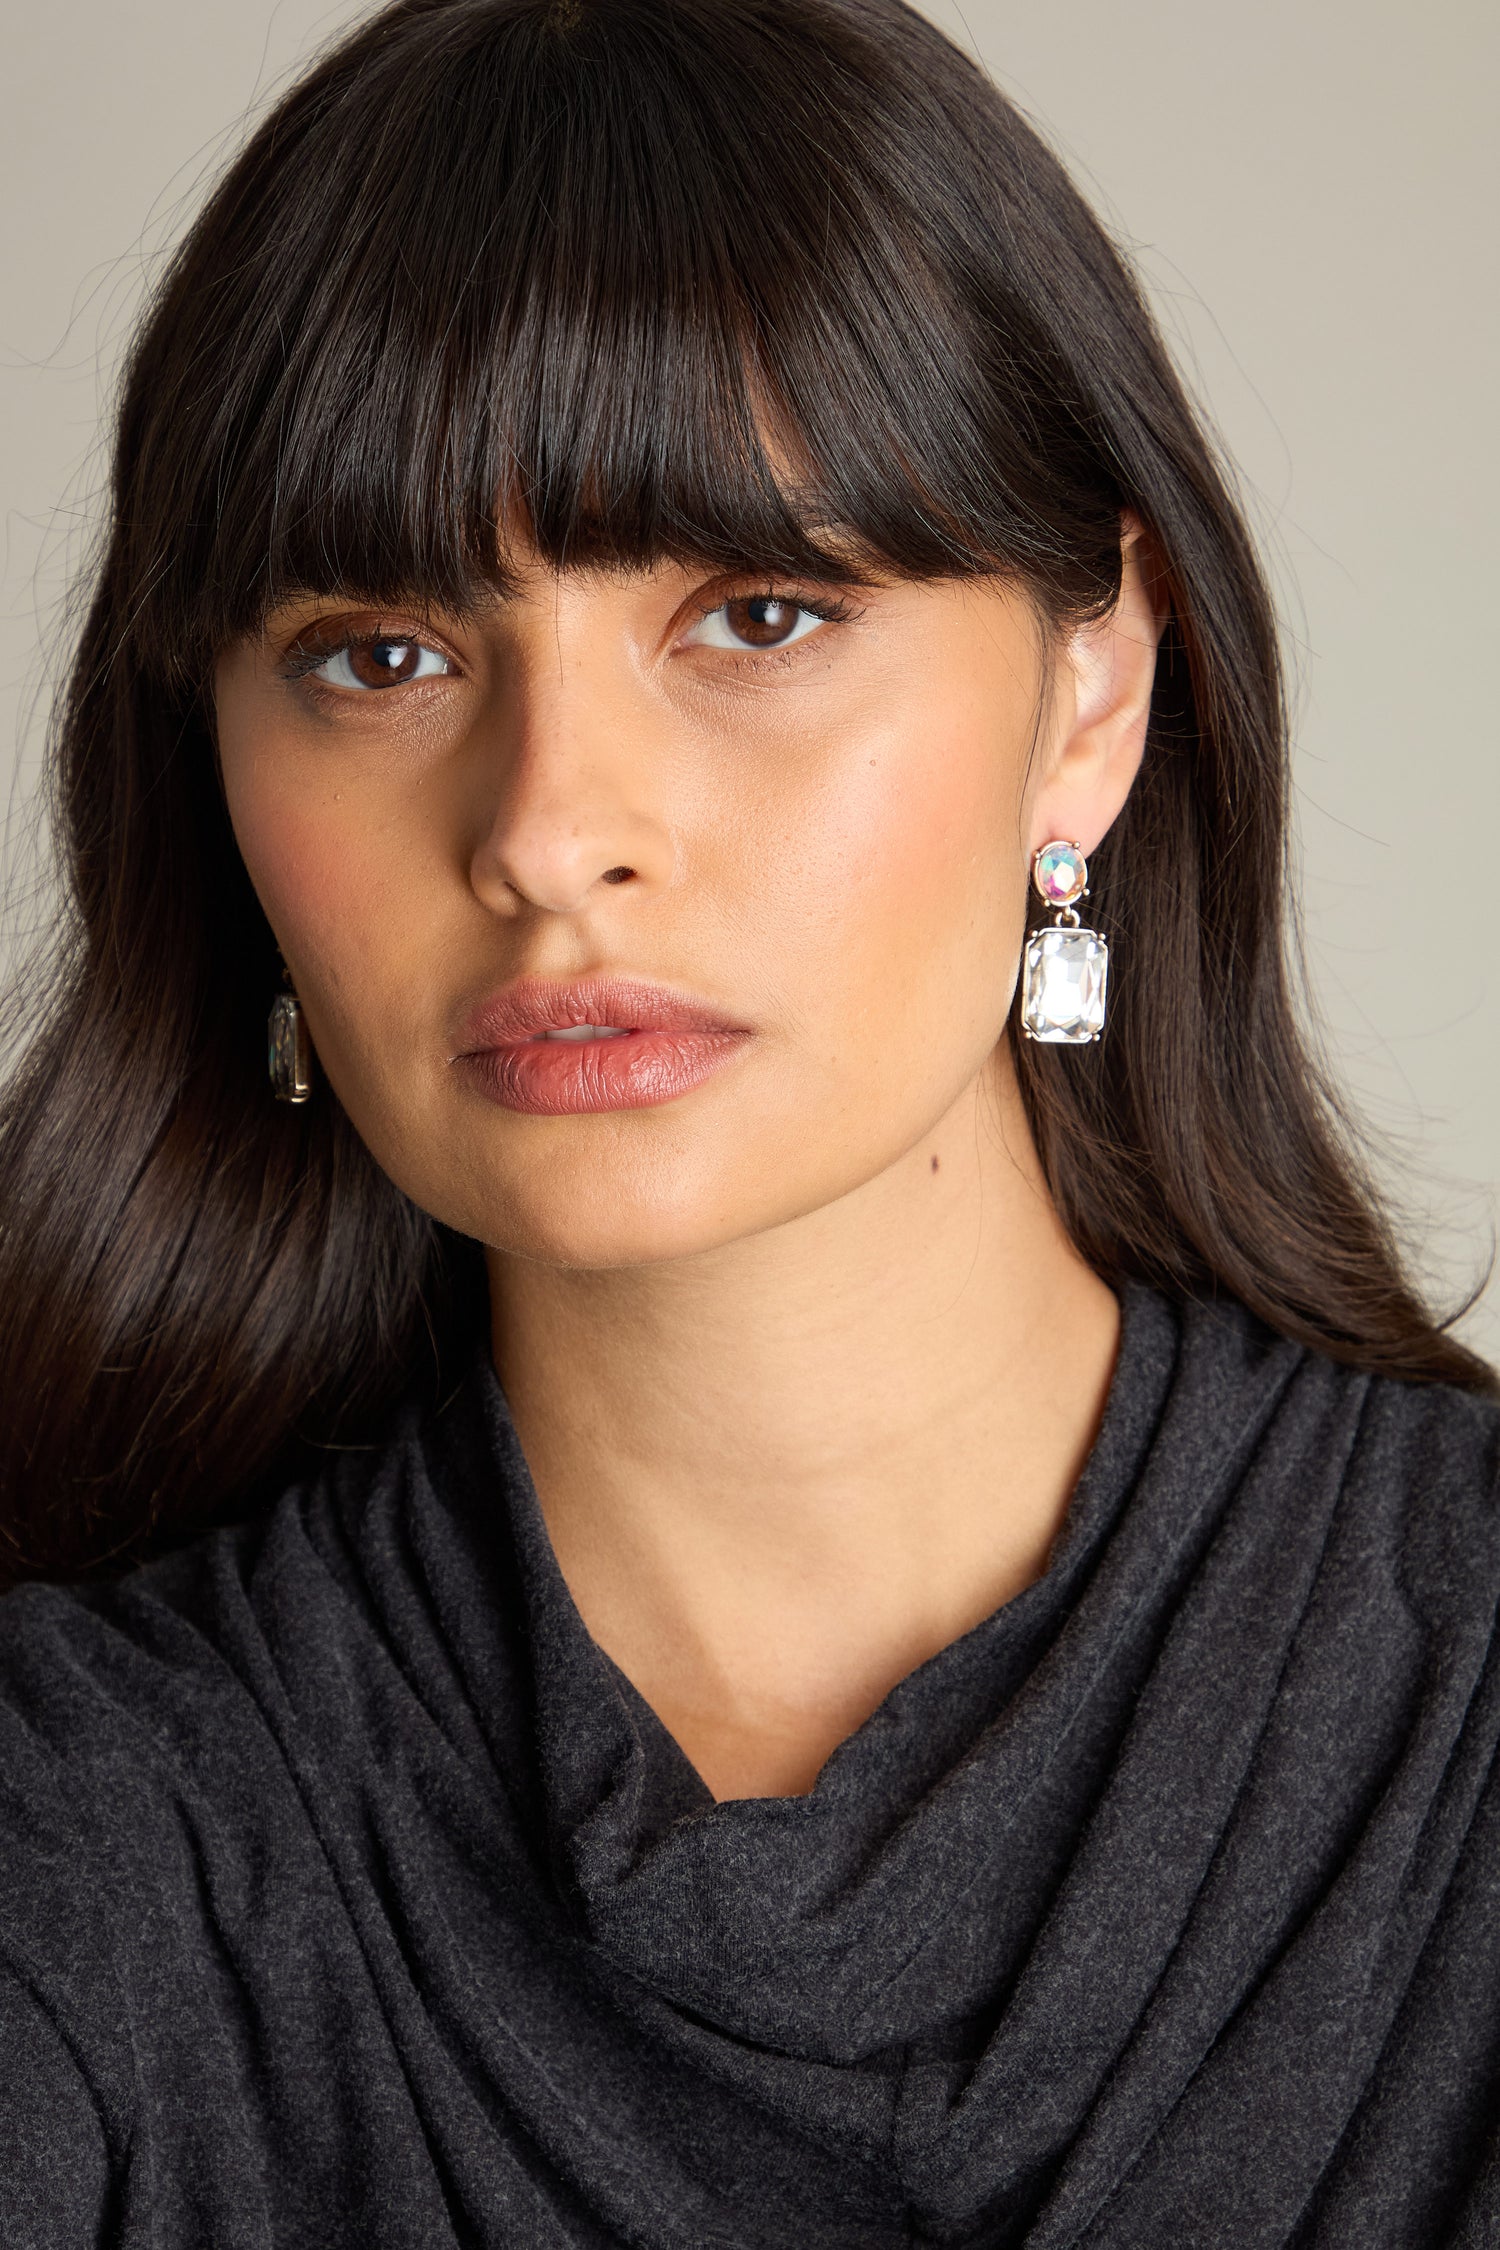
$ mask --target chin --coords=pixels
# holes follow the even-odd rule
[[[499,1201],[466,1229],[495,1253],[568,1270],[604,1272],[646,1267],[705,1254],[775,1221],[699,1209],[679,1203],[666,1206],[623,1202],[611,1207],[550,1198],[543,1202]]]
[[[905,1143],[898,1135],[889,1146],[851,1133],[844,1114],[829,1118],[822,1133],[806,1114],[734,1119],[654,1110],[623,1113],[619,1118],[506,1119],[498,1131],[488,1118],[478,1133],[467,1118],[461,1130],[408,1131],[375,1153],[397,1184],[422,1210],[496,1254],[568,1270],[615,1271],[693,1259],[786,1225],[841,1199],[901,1154]]]
[[[605,1271],[653,1265],[703,1254],[774,1224],[787,1213],[772,1207],[762,1188],[775,1177],[764,1164],[746,1155],[716,1162],[706,1153],[675,1148],[668,1159],[642,1163],[640,1151],[556,1146],[529,1162],[466,1166],[449,1180],[402,1183],[419,1206],[496,1253],[564,1269]],[[760,1195],[746,1191],[756,1181],[763,1183]]]

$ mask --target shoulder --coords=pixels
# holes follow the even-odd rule
[[[1416,1613],[1430,1619],[1461,1614],[1492,1635],[1500,1586],[1500,1401],[1444,1384],[1412,1384],[1377,1378],[1370,1383],[1350,1472],[1367,1506],[1389,1514],[1395,1535],[1402,1586]]]
[[[472,1748],[476,1720],[455,1659],[479,1607],[503,1641],[512,1631],[509,1560],[494,1535],[496,1477],[506,1472],[489,1447],[488,1400],[470,1384],[441,1409],[401,1403],[377,1445],[330,1454],[319,1475],[291,1486],[249,1521],[208,1532],[106,1586],[27,1585],[0,1598],[0,1800],[26,1812],[0,1822],[0,1951],[7,1919],[7,1871],[19,1880],[8,1896],[46,1892],[48,1866],[76,1866],[80,1887],[92,1882],[94,1859],[114,1870],[95,1900],[186,1886],[201,1876],[205,1836],[291,1847],[333,1808],[362,1754],[426,1724]],[[507,1683],[497,1662],[485,1676],[497,1711]]]
[[[1500,1588],[1500,1399],[1455,1384],[1401,1380],[1372,1372],[1279,1334],[1234,1299],[1175,1303],[1134,1286],[1126,1295],[1125,1343],[1138,1369],[1149,1353],[1156,1371],[1134,1387],[1149,1398],[1152,1450],[1174,1481],[1200,1490],[1210,1514],[1217,1503],[1304,1548],[1313,1539],[1330,1558],[1359,1552],[1372,1575],[1382,1575],[1408,1616],[1492,1618]]]
[[[1219,1457],[1238,1453],[1237,1487],[1254,1494],[1258,1512],[1300,1529],[1316,1518],[1325,1559],[1384,1582],[1410,1622],[1444,1631],[1492,1637],[1500,1584],[1500,1399],[1448,1383],[1407,1381],[1373,1373],[1277,1335],[1237,1302],[1218,1302],[1179,1310],[1178,1372],[1173,1395]]]
[[[1241,1400],[1275,1396],[1279,1427],[1314,1429],[1333,1417],[1359,1431],[1362,1450],[1381,1463],[1387,1478],[1408,1487],[1413,1497],[1493,1506],[1500,1483],[1500,1396],[1441,1382],[1405,1380],[1368,1371],[1333,1354],[1283,1337],[1235,1299],[1180,1304],[1171,1310],[1180,1371],[1198,1370],[1192,1385],[1204,1410],[1232,1417]]]
[[[53,2170],[64,2155],[82,2179],[102,2140],[112,2177],[131,2161],[138,2125],[169,2099],[184,2133],[198,2130],[194,2074],[254,2071],[253,2049],[223,2034],[250,2014],[332,2039],[324,2014],[366,1976],[358,1918],[381,1888],[385,1843],[437,1792],[463,1802],[481,1769],[491,1781],[525,1731],[513,1678],[508,1552],[496,1535],[495,1476],[482,1398],[452,1415],[403,1407],[376,1448],[334,1456],[319,1477],[288,1489],[252,1521],[208,1533],[106,1587],[25,1586],[0,1600],[0,2047],[25,2053],[27,2083],[68,2082],[75,2122],[39,2142]],[[306,1984],[312,1962],[322,1998],[310,2008]],[[0,2127],[11,2100],[0,2071]],[[0,2182],[0,2237],[10,2214]],[[64,2116],[49,2096],[42,2122]]]
[[[191,2009],[224,1971],[213,1957],[213,1929],[232,1924],[252,1891],[263,1892],[281,1918],[305,1914],[320,1877],[314,1805],[340,1749],[328,1726],[340,1680],[392,1666],[368,1582],[382,1543],[382,1509],[409,1469],[410,1434],[397,1430],[387,1446],[287,1491],[251,1522],[213,1531],[105,1586],[26,1585],[0,1598],[0,1995],[16,1995],[0,2030],[73,2060],[99,2113],[124,2131],[139,2063],[135,2030],[142,2018]]]
[[[412,1576],[411,1523],[432,1476],[430,1414],[403,1402],[375,1445],[329,1453],[315,1473],[295,1482],[243,1521],[208,1530],[110,1582],[96,1585],[28,1584],[0,1597],[0,1772],[5,1772],[4,1745],[105,1772],[115,1764],[190,1757],[216,1728],[275,1728],[297,1708],[307,1686],[299,1665],[308,1647],[380,1637],[381,1613]]]

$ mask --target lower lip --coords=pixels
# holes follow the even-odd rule
[[[674,1100],[704,1082],[743,1046],[748,1034],[732,1030],[641,1030],[589,1041],[533,1039],[471,1053],[461,1058],[487,1097],[508,1110],[535,1115],[569,1115],[651,1107]]]

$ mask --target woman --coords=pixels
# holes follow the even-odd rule
[[[1492,1376],[1419,1303],[1293,1022],[1281,946],[1286,749],[1271,613],[1240,523],[1129,277],[1052,158],[960,54],[891,0],[401,0],[294,89],[229,173],[164,280],[124,388],[111,536],[56,741],[73,931],[3,1126],[0,1497],[13,1587],[0,1610],[0,2208],[6,2245],[890,2245],[1469,2244],[1497,2241],[1496,1418]]]

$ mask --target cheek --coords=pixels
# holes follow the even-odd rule
[[[434,887],[423,879],[424,839],[406,825],[360,817],[344,793],[333,789],[325,796],[274,794],[249,788],[229,792],[231,817],[245,864],[306,1008],[316,1045],[327,1062],[343,1054],[353,1059],[380,1039],[380,1023],[407,1010],[423,949],[425,907]]]
[[[317,814],[257,810],[247,819],[242,812],[234,820],[238,841],[255,889],[284,951],[304,975],[325,959],[331,941],[336,942],[350,926],[350,909],[368,889],[368,877],[357,842],[340,833],[338,825]]]
[[[832,765],[815,800],[801,808],[776,888],[797,959],[818,964],[818,984],[854,1022],[879,1021],[890,1034],[905,1017],[920,1018],[924,1038],[945,1031],[961,1045],[993,1045],[1008,1010],[1025,910],[1020,848],[1018,752],[1005,718],[956,696],[927,709],[895,712]]]

